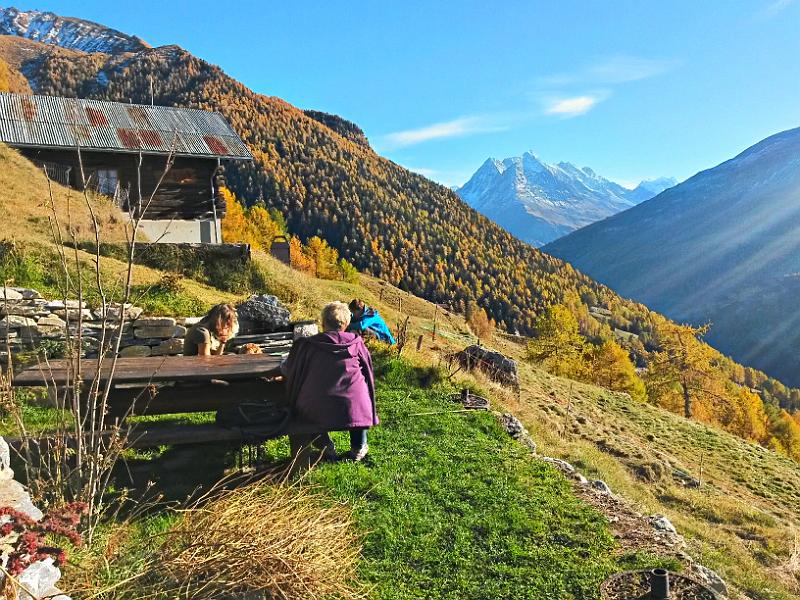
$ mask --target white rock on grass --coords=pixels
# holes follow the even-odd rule
[[[591,483],[592,487],[601,493],[608,495],[612,495],[612,490],[604,481],[600,480],[593,480]]]
[[[727,586],[723,579],[714,571],[696,562],[693,566],[694,573],[703,583],[724,597],[728,597],[728,591]]]
[[[545,462],[552,464],[558,468],[562,471],[566,473],[571,474],[575,472],[574,466],[567,462],[563,460],[544,456],[539,458]]]
[[[666,516],[662,515],[654,515],[649,519],[652,526],[656,529],[662,531],[668,532],[673,534],[677,534],[677,530],[671,522]]]

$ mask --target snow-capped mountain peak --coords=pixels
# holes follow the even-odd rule
[[[491,157],[481,166],[467,183],[456,191],[466,202],[520,238],[536,245],[544,244],[581,227],[619,212],[653,196],[674,184],[673,180],[664,178],[643,183],[634,190],[629,190],[614,182],[604,178],[588,167],[579,168],[568,162],[549,164],[541,160],[532,152],[525,152],[522,156],[506,158],[502,162]]]
[[[62,17],[50,12],[35,11],[21,11],[13,7],[5,8],[0,7],[0,35],[12,35],[65,48],[87,52],[117,53],[122,52],[136,52],[151,47],[141,39],[89,21],[66,17]]]

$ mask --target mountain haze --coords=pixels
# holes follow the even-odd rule
[[[574,230],[629,208],[675,184],[674,180],[666,178],[643,182],[633,191],[597,174],[589,167],[579,168],[566,161],[553,165],[544,162],[528,151],[520,157],[511,157],[501,161],[491,158],[482,165],[465,185],[456,191],[471,206],[523,241],[539,246],[558,238]]]
[[[707,340],[738,360],[753,365],[794,384],[800,384],[800,316],[797,311],[800,294],[800,128],[773,135],[718,166],[702,172],[642,204],[599,223],[588,226],[546,246],[543,250],[567,261],[618,291],[645,303],[675,319],[713,324]]]

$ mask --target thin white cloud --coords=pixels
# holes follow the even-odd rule
[[[765,14],[769,17],[773,17],[787,8],[791,5],[795,3],[795,0],[775,0],[769,4],[765,10]]]
[[[429,168],[419,167],[405,167],[409,170],[432,180],[438,172],[437,170]]]
[[[575,117],[585,114],[600,102],[604,98],[598,95],[583,95],[574,97],[560,98],[556,98],[546,101],[543,112],[547,115],[558,116],[566,118]]]
[[[432,124],[419,128],[390,133],[385,136],[386,142],[391,146],[396,148],[409,146],[429,141],[485,133],[507,130],[506,126],[493,125],[487,122],[485,118],[474,116],[469,116]]]
[[[558,87],[579,84],[602,84],[606,85],[624,83],[646,79],[665,73],[680,65],[678,60],[652,59],[620,55],[606,58],[593,64],[570,73],[564,73],[543,77],[538,80],[540,86]],[[790,2],[794,0],[777,0],[784,2]]]

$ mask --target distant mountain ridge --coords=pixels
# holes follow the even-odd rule
[[[137,52],[151,47],[137,36],[132,36],[90,21],[60,16],[50,12],[34,11],[21,11],[13,7],[6,8],[0,7],[0,35],[12,35],[69,49],[90,52],[114,53],[119,52]]]
[[[548,244],[542,250],[565,260],[623,294],[645,303],[674,319],[713,324],[707,341],[735,358],[795,385],[800,384],[800,318],[797,314],[800,265],[800,128],[775,134],[716,167],[707,170],[633,208]]]
[[[484,163],[466,184],[456,191],[471,206],[503,227],[517,237],[536,246],[540,246],[579,228],[629,208],[675,184],[675,179],[665,178],[643,182],[633,191],[599,175],[587,167],[579,168],[568,162],[551,165],[542,161],[532,153],[526,152],[522,156],[506,158],[502,161],[491,158]]]

